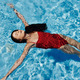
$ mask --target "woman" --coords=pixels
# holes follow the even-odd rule
[[[14,10],[14,6],[11,4],[7,4],[12,8],[13,8],[14,11],[20,19],[21,19],[25,26],[25,31],[21,30],[16,30],[12,32],[11,37],[13,41],[18,43],[22,43],[26,42],[27,43],[22,54],[19,59],[15,62],[13,66],[10,70],[6,75],[5,77],[0,80],[6,80],[6,79],[10,74],[14,70],[21,64],[28,53],[29,49],[33,47],[43,48],[47,49],[48,48],[56,48],[62,50],[67,53],[72,54],[78,54],[76,55],[80,56],[80,52],[75,49],[69,45],[71,45],[74,46],[79,49],[80,49],[80,43],[76,41],[75,40],[61,34],[52,34],[45,32],[43,32],[47,29],[46,24],[36,24],[28,25],[28,24],[22,15],[15,9]]]

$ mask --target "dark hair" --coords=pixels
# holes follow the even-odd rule
[[[47,27],[46,23],[41,23],[43,24],[32,24],[26,27],[25,26],[25,31],[26,33],[30,33],[36,31],[44,31],[48,28]]]
[[[16,39],[12,36],[15,31],[19,31],[18,30],[14,30],[11,35],[11,38],[14,42],[19,43],[26,43],[26,39],[24,39],[20,41],[20,39]]]

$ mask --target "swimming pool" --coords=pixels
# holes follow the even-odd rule
[[[15,0],[17,1],[11,0],[4,0],[6,1],[0,0],[0,79],[6,75],[6,74],[11,68],[16,60],[19,58],[23,51],[25,44],[18,44],[13,42],[10,37],[12,31],[16,29],[19,29],[24,30],[24,25],[19,18],[18,19],[15,13],[14,13],[12,9],[9,8],[6,4],[6,3],[10,3],[14,4],[16,9],[24,16],[26,20],[29,24],[36,23],[43,23],[45,22],[47,24],[48,28],[47,32],[54,33],[60,33],[70,37],[80,42],[80,0]],[[33,49],[30,49],[29,53],[26,57],[21,65],[15,70],[11,73],[7,79],[8,80],[80,80],[80,60],[78,56],[77,55],[73,55],[67,54],[59,50],[55,49],[46,49],[48,50],[36,48],[31,48]]]

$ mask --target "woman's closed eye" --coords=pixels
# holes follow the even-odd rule
[[[17,33],[14,35],[19,35]]]

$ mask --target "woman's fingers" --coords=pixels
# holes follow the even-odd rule
[[[4,77],[0,80],[6,80],[6,77]]]

